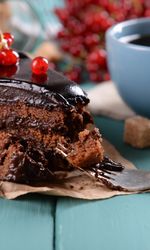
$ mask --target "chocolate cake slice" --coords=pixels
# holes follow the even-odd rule
[[[0,75],[0,180],[4,180],[22,183],[32,183],[52,180],[56,171],[63,170],[69,170],[73,168],[87,168],[102,161],[103,159],[103,149],[101,143],[101,137],[98,129],[94,126],[93,121],[86,107],[89,102],[88,97],[80,87],[57,72],[49,70],[46,78],[34,76],[31,71],[31,59],[20,53],[20,61],[18,70],[14,75],[7,77],[2,68]]]

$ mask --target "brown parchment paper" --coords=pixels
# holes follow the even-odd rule
[[[49,195],[63,196],[67,196],[76,198],[87,199],[91,200],[94,199],[102,199],[109,198],[113,196],[125,194],[129,194],[131,193],[127,192],[112,190],[108,188],[102,183],[95,180],[81,171],[76,170],[65,176],[63,184],[42,184],[37,187],[27,185],[17,184],[14,183],[1,181],[0,184],[0,196],[9,199],[13,199],[19,196],[29,193],[39,193]],[[127,168],[128,168],[132,169],[136,167],[130,162],[121,156],[119,152],[115,149],[116,148],[107,141],[105,139],[103,143],[105,151],[110,158],[121,163]]]

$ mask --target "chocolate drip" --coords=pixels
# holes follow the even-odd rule
[[[124,166],[120,163],[118,163],[110,159],[109,157],[105,156],[102,162],[98,164],[97,163],[97,167],[101,170],[117,171],[118,172],[122,171],[124,168]]]
[[[94,166],[91,166],[89,169],[93,176],[93,173],[95,177],[99,179],[99,176],[104,176],[105,174],[105,172],[109,171],[120,172],[124,170],[124,166],[120,163],[114,161],[109,158],[110,157],[105,156],[103,160],[104,161],[102,161]]]

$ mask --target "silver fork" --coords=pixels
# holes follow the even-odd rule
[[[97,180],[101,181],[110,188],[113,189],[122,190],[132,192],[145,191],[150,190],[150,171],[146,171],[137,169],[132,169],[120,168],[120,164],[118,164],[118,170],[116,164],[116,169],[114,170],[103,169],[95,167],[88,171],[88,172],[91,176],[96,177]]]

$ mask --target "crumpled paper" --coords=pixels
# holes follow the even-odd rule
[[[126,104],[120,96],[118,91],[115,85],[112,81],[108,81],[100,84],[93,88],[88,91],[88,96],[90,100],[89,107],[90,110],[93,114],[98,115],[103,115],[114,119],[123,120],[128,119],[126,118],[132,117],[136,115],[134,111]]]
[[[68,173],[64,172],[64,184],[53,184],[47,183],[41,184],[37,186],[32,186],[2,181],[0,183],[0,196],[9,199],[13,199],[22,195],[29,193],[39,193],[49,195],[62,196],[66,196],[75,198],[88,199],[88,200],[101,199],[109,198],[113,196],[125,194],[130,194],[129,192],[119,191],[110,189],[101,182],[97,181],[85,173],[78,170]],[[117,161],[123,164],[127,168],[132,169],[136,167],[130,162],[121,156],[119,152],[115,148],[115,147],[108,142],[109,141],[104,140],[103,145],[106,153],[112,160]]]

